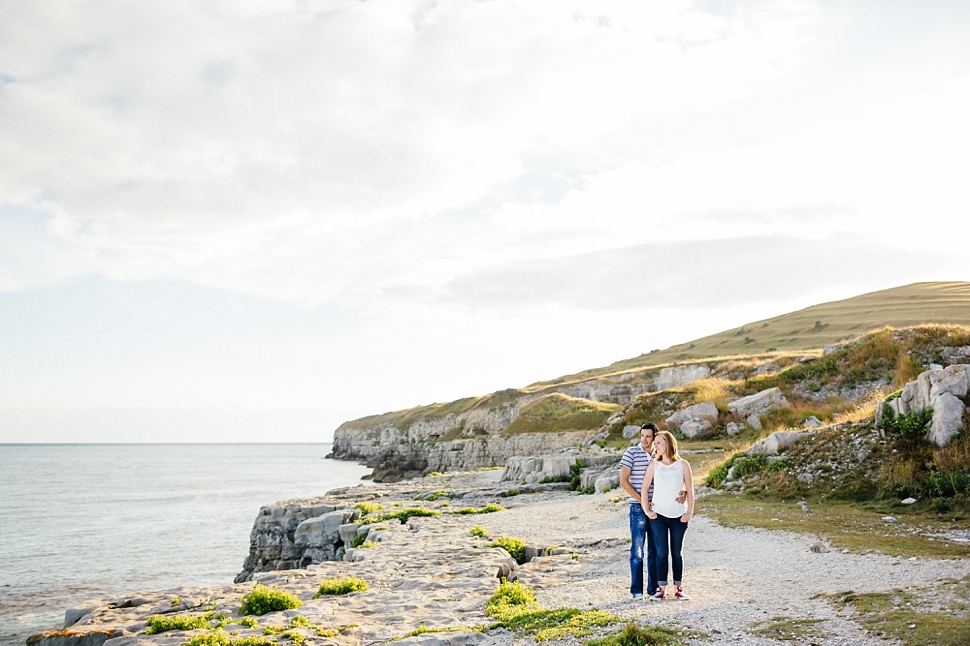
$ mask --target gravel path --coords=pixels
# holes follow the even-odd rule
[[[823,619],[819,627],[832,635],[814,642],[828,644],[883,644],[887,641],[866,634],[858,625],[837,613],[834,605],[815,596],[843,591],[878,592],[911,585],[921,588],[941,579],[970,576],[970,560],[907,559],[876,554],[815,553],[808,548],[819,538],[790,532],[745,528],[725,528],[703,516],[703,499],[698,500],[697,513],[685,537],[685,586],[691,601],[630,600],[628,592],[629,580],[627,502],[609,503],[616,493],[591,496],[561,495],[533,495],[512,504],[507,512],[478,518],[494,534],[514,534],[530,544],[581,547],[599,541],[612,546],[605,549],[594,548],[583,559],[588,567],[579,580],[531,573],[531,564],[521,568],[523,582],[536,587],[539,600],[544,606],[596,607],[651,623],[671,622],[712,635],[716,640],[742,644],[778,644],[743,632],[754,623],[778,616]]]

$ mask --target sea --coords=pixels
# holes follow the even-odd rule
[[[250,530],[261,506],[284,500],[319,496],[335,488],[358,484],[370,470],[356,463],[325,459],[332,445],[322,444],[0,444],[0,646],[23,646],[26,637],[38,631],[63,626],[64,610],[85,601],[189,585],[210,586],[232,583],[248,553]]]

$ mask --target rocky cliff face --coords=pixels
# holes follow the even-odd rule
[[[368,422],[363,419],[344,423],[335,432],[331,458],[362,461],[374,469],[373,479],[378,482],[391,482],[436,471],[442,472],[505,465],[510,457],[543,455],[557,452],[563,448],[579,446],[585,433],[581,431],[511,434],[502,434],[520,414],[523,406],[544,395],[555,392],[592,401],[628,405],[642,394],[681,385],[710,374],[707,364],[689,364],[664,368],[657,373],[633,372],[566,384],[553,385],[536,392],[504,391],[513,394],[499,405],[484,405],[455,413],[418,415],[416,419]]]

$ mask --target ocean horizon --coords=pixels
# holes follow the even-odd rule
[[[325,459],[333,443],[0,443],[0,597],[0,646],[21,646],[31,633],[62,626],[65,610],[84,601],[184,586],[212,586],[232,583],[249,551],[249,534],[260,507],[283,500],[315,497],[335,488],[358,484],[370,470],[356,463]]]

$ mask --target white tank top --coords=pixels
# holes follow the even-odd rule
[[[655,469],[654,478],[653,511],[668,518],[678,518],[686,512],[686,503],[677,503],[676,499],[679,493],[684,487],[683,460],[679,459],[670,465],[665,465],[659,460],[654,460]]]

